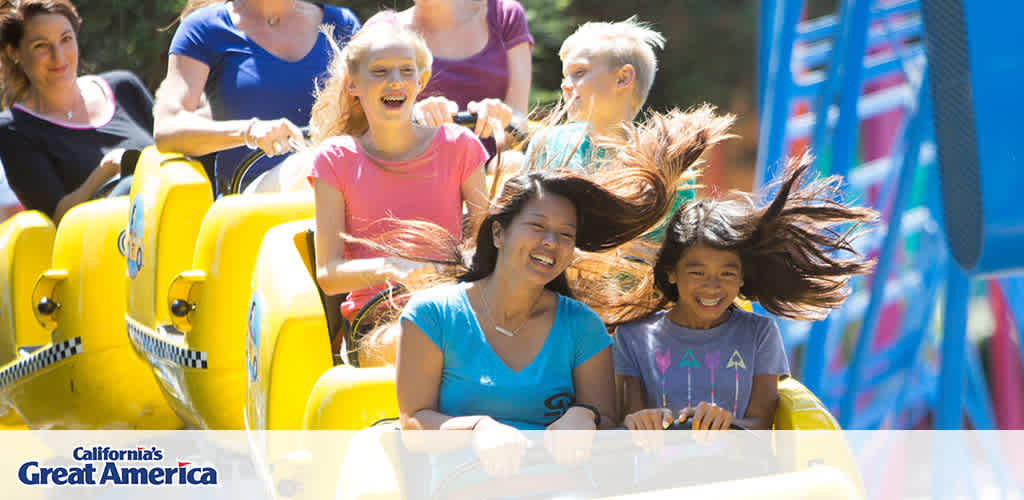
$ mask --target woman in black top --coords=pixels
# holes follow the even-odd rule
[[[10,186],[26,209],[40,210],[57,222],[73,206],[89,199],[102,185],[120,172],[121,155],[125,149],[140,149],[153,143],[152,97],[137,78],[129,72],[121,71],[79,77],[77,35],[81,20],[73,6],[65,0],[24,0],[0,14],[0,104],[4,110],[0,115],[0,157]]]

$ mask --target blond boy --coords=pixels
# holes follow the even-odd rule
[[[588,170],[594,168],[605,152],[592,146],[591,138],[613,133],[619,124],[633,120],[646,100],[657,71],[656,49],[663,49],[665,37],[632,17],[622,22],[590,22],[581,26],[563,42],[559,52],[563,65],[563,80],[561,85],[568,123],[549,128],[537,134],[528,146],[526,156],[531,169],[564,167]]]

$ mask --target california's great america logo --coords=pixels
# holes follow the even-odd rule
[[[36,461],[29,461],[22,464],[18,471],[18,479],[22,484],[31,486],[42,485],[159,485],[218,485],[217,470],[213,467],[202,467],[187,461],[177,460],[169,464],[159,463],[164,460],[164,451],[156,447],[129,449],[117,449],[97,446],[92,448],[78,447],[72,451],[72,458],[81,464],[76,466],[45,466]]]

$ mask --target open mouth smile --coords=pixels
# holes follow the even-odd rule
[[[381,101],[386,107],[395,109],[396,108],[400,108],[406,101],[406,97],[402,95],[389,95],[381,97]]]
[[[554,264],[554,259],[550,257],[544,255],[532,253],[530,256],[531,260],[539,263],[547,267],[552,267]]]
[[[720,298],[713,299],[697,298],[697,302],[701,305],[707,307],[714,307],[719,305],[723,300]]]

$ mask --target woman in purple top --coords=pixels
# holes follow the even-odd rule
[[[414,112],[419,122],[436,127],[451,120],[455,110],[464,109],[480,114],[475,131],[482,138],[492,138],[510,124],[524,126],[531,83],[531,55],[533,44],[522,5],[516,0],[415,0],[414,6],[397,14],[398,21],[411,27],[423,36],[434,56],[432,78],[423,92]],[[493,151],[493,145],[486,141],[489,150]],[[377,15],[396,15],[390,12]]]

